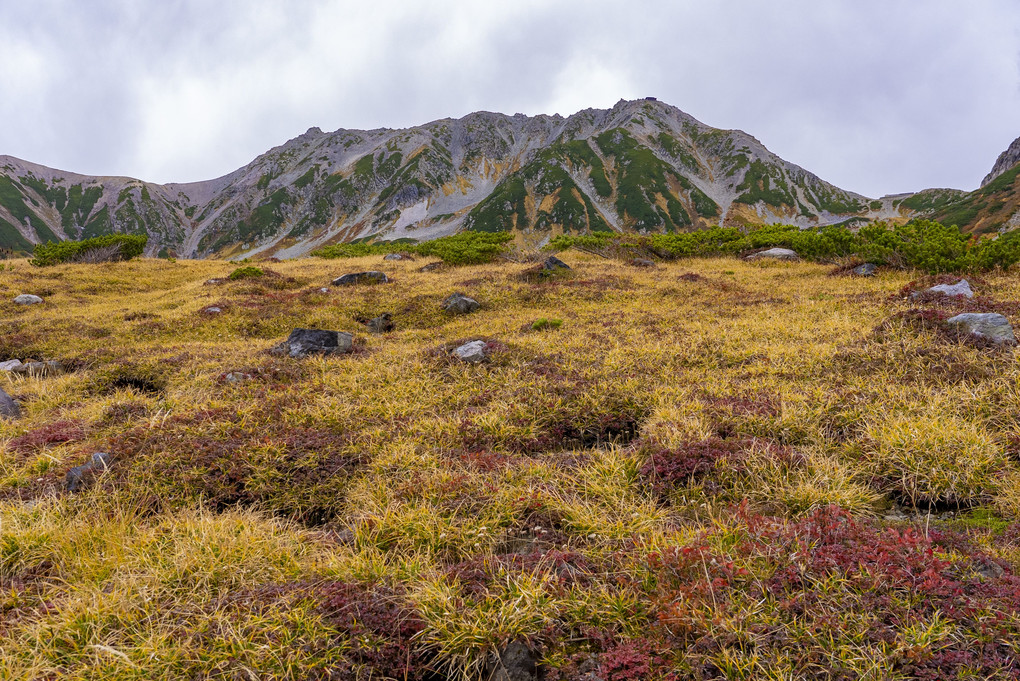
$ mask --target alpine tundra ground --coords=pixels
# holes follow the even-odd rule
[[[2,300],[27,292],[44,297],[41,305],[0,304],[0,359],[59,360],[67,371],[47,376],[5,375],[0,385],[22,403],[23,417],[0,425],[0,679],[516,679],[983,679],[1020,677],[1020,522],[1020,371],[1013,351],[982,347],[945,333],[939,321],[954,311],[997,311],[1018,322],[1020,281],[1008,272],[971,277],[976,299],[908,301],[905,287],[937,280],[890,268],[872,279],[832,276],[833,265],[694,258],[646,268],[567,250],[571,272],[550,278],[522,276],[526,263],[418,270],[430,260],[308,259],[261,265],[265,276],[225,281],[235,263],[153,260],[37,268],[16,260],[0,272]],[[296,326],[354,332],[353,354],[298,360],[266,353]],[[65,474],[98,452],[109,452],[109,468],[76,493],[64,490]],[[469,366],[449,357],[455,341],[489,340],[490,362]],[[330,280],[347,272],[377,269],[394,279],[390,284],[331,287]],[[479,312],[453,317],[439,303],[456,290],[480,301]],[[396,330],[374,336],[358,321],[391,312]]]

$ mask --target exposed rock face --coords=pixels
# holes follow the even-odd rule
[[[350,333],[325,330],[296,328],[292,331],[287,340],[276,346],[270,351],[274,354],[290,356],[296,358],[303,358],[313,354],[324,355],[330,355],[347,353],[353,349],[353,337]]]
[[[995,313],[963,313],[948,319],[946,323],[950,325],[959,327],[968,333],[979,338],[991,341],[998,345],[1016,346],[1017,342],[1011,324],[1005,316]]]
[[[487,345],[485,341],[477,340],[463,344],[452,351],[452,356],[462,361],[470,363],[480,363],[486,361],[488,357]]]
[[[445,299],[442,304],[442,308],[446,311],[455,314],[467,314],[479,309],[480,305],[477,301],[458,292],[452,294]]]
[[[1014,167],[1018,163],[1020,163],[1020,137],[1017,137],[1006,150],[1002,152],[995,162],[990,172],[982,181],[981,186],[983,187],[991,182],[997,177]]]
[[[719,224],[795,223],[804,226],[837,223],[851,216],[898,217],[893,207],[847,192],[776,156],[745,131],[715,129],[662,101],[619,101],[612,109],[587,109],[565,118],[558,115],[517,116],[480,112],[405,129],[310,131],[262,154],[249,165],[221,178],[202,182],[160,185],[129,178],[85,176],[0,155],[0,181],[11,187],[0,202],[0,220],[9,227],[0,246],[26,254],[50,232],[60,239],[80,239],[87,235],[142,232],[149,234],[148,256],[161,252],[182,257],[207,257],[219,255],[297,257],[324,243],[368,237],[429,239],[469,228],[583,232],[608,230],[654,232],[680,231]]]
[[[800,259],[798,255],[795,251],[789,249],[776,247],[750,255],[746,259],[751,261],[755,260],[768,259],[787,261],[797,261]]]
[[[14,298],[14,303],[21,305],[30,305],[43,303],[43,299],[41,297],[31,294],[21,294]]]
[[[364,272],[344,274],[331,282],[333,286],[349,286],[361,284],[387,283],[391,280],[383,273],[378,271],[368,271]]]

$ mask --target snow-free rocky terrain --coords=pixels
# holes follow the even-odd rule
[[[0,247],[21,253],[44,241],[86,238],[112,232],[149,234],[148,253],[186,257],[300,256],[326,244],[369,238],[423,240],[464,230],[515,230],[524,242],[540,243],[561,232],[616,231],[666,232],[718,225],[785,223],[810,226],[881,219],[901,220],[917,215],[954,218],[961,227],[992,231],[1009,225],[1016,208],[996,195],[988,202],[989,187],[996,191],[1016,174],[998,169],[998,180],[971,195],[957,190],[934,190],[873,200],[839,188],[772,153],[747,132],[711,128],[674,107],[655,100],[621,101],[610,110],[586,109],[569,117],[479,112],[403,130],[337,131],[327,134],[315,127],[226,176],[203,182],[159,185],[125,177],[89,177],[0,155]]]

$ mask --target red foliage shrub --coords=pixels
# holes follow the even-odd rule
[[[371,678],[391,678],[411,680],[429,678],[432,672],[429,665],[429,657],[413,639],[424,629],[425,624],[401,591],[380,585],[369,586],[345,582],[332,582],[319,587],[313,597],[325,619],[336,628],[352,647],[349,655],[354,662],[369,667],[372,671]],[[339,678],[354,681],[357,677],[354,670],[344,670],[348,675]]]
[[[12,439],[8,445],[10,450],[22,452],[28,452],[40,450],[49,445],[77,441],[85,438],[85,430],[81,422],[62,420],[51,423]]]

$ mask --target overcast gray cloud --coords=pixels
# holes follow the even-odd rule
[[[0,152],[62,169],[93,174],[122,174],[159,182],[200,180],[222,175],[307,129],[405,127],[477,110],[568,114],[587,107],[609,107],[618,99],[654,95],[713,126],[745,129],[781,156],[842,187],[872,196],[936,186],[975,188],[996,157],[1020,132],[1020,4],[1013,0],[926,0],[691,1],[519,0],[508,2],[448,0],[361,1],[203,0],[0,0]]]

